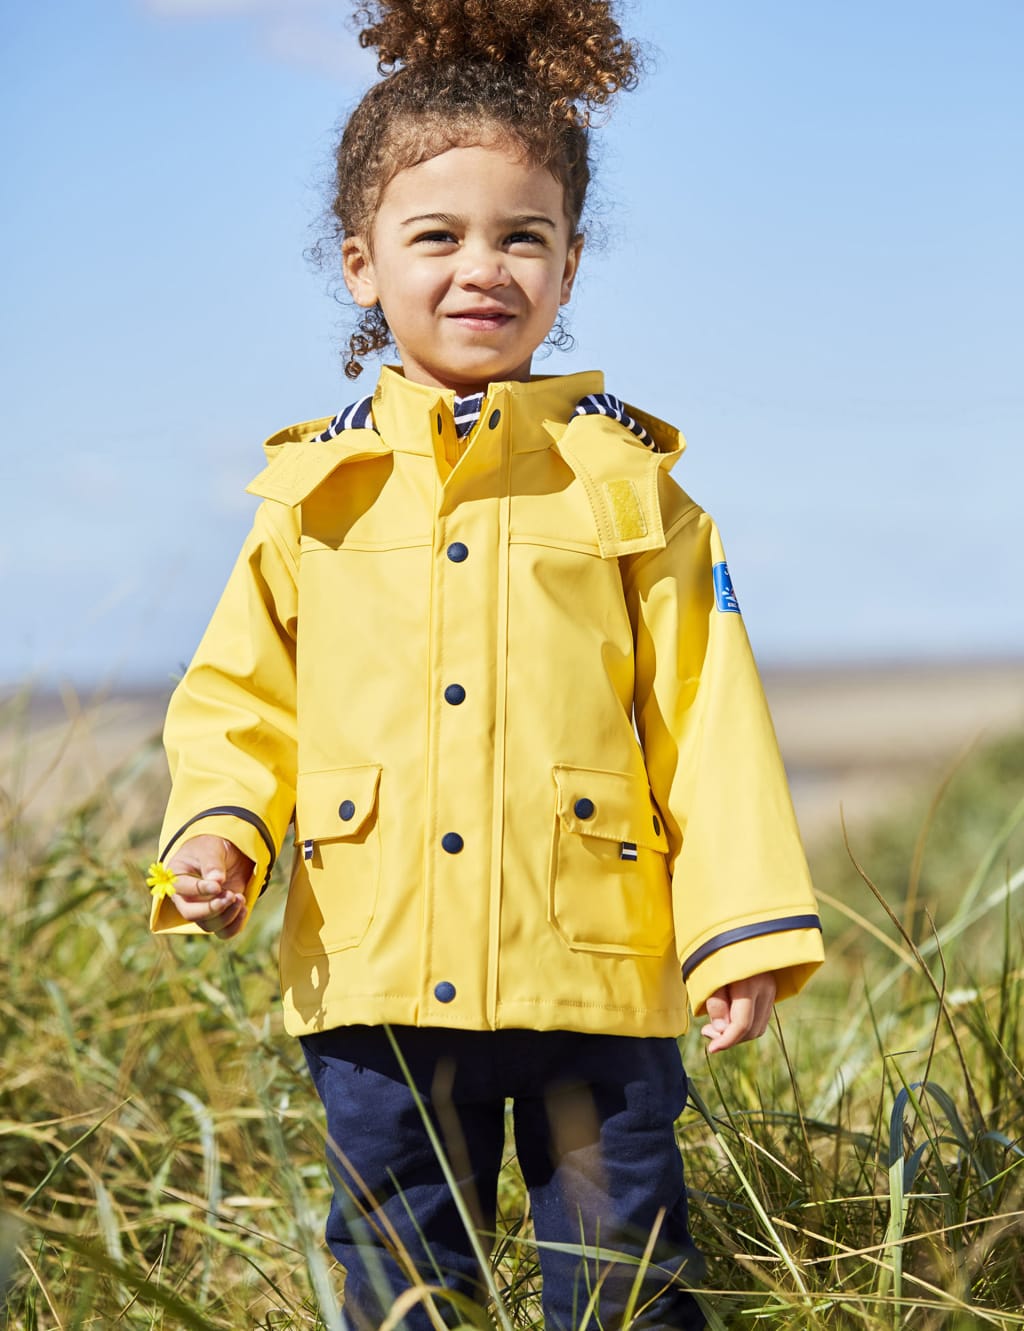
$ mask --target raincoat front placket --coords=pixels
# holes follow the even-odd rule
[[[423,911],[419,1020],[431,1025],[482,1026],[494,1024],[501,889],[501,837],[504,794],[504,728],[507,644],[508,540],[511,417],[505,392],[499,389],[484,401],[480,420],[467,441],[458,441],[451,411],[444,399],[437,402],[430,423],[437,469],[429,617],[429,689]],[[466,938],[488,939],[487,949],[466,947]]]

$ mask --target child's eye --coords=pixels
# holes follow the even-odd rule
[[[507,244],[518,244],[523,243],[535,245],[543,245],[545,242],[543,237],[537,233],[526,231],[518,231],[511,234],[508,238]]]
[[[450,244],[455,242],[455,238],[451,232],[438,230],[419,234],[415,238],[416,243],[439,244]]]

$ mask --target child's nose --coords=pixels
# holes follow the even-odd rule
[[[490,289],[501,287],[509,284],[510,276],[504,254],[500,251],[467,248],[463,253],[458,275],[458,279],[463,286]]]

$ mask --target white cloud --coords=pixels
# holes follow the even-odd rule
[[[262,33],[262,43],[272,56],[286,63],[299,66],[328,76],[337,82],[362,86],[372,81],[376,70],[375,55],[360,47],[354,33],[342,27],[313,19],[303,20],[291,16],[286,20],[281,20],[267,25]]]
[[[336,81],[364,85],[372,81],[375,71],[375,58],[359,46],[356,35],[336,0],[136,0],[153,17],[169,20],[240,19],[255,33],[258,44],[275,60],[327,76]]]

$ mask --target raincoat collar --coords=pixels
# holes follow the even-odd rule
[[[499,457],[554,449],[571,468],[585,488],[595,516],[603,556],[616,555],[664,545],[657,495],[656,472],[673,466],[686,444],[679,432],[658,419],[629,407],[654,441],[652,448],[607,415],[574,415],[577,404],[588,395],[603,393],[603,374],[592,372],[489,384],[477,426],[466,441],[457,437],[453,413],[455,392],[408,381],[396,367],[383,368],[372,402],[373,427],[347,429],[324,441],[315,437],[331,424],[329,418],[286,428],[265,442],[269,465],[246,487],[252,494],[297,506],[344,463],[405,453],[435,458],[444,484],[443,512],[455,507],[466,485],[495,466]],[[494,431],[494,441],[482,436],[481,432]]]
[[[544,427],[548,422],[563,424],[570,419],[577,402],[587,395],[604,391],[601,372],[583,372],[565,376],[535,377],[528,381],[501,381],[490,384],[485,392],[480,421],[485,428],[495,411],[510,413],[508,443],[513,453],[537,451],[551,446],[553,433]],[[453,391],[408,381],[397,367],[384,366],[374,395],[372,409],[374,427],[392,451],[433,456],[436,438],[454,433],[453,411],[455,396]]]

